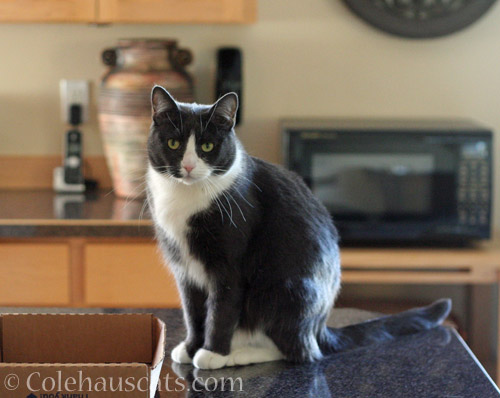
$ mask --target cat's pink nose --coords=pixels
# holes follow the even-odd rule
[[[194,168],[194,166],[192,165],[184,165],[183,167],[189,174]]]

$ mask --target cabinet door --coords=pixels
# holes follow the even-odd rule
[[[256,0],[99,0],[98,21],[105,23],[121,22],[126,23],[250,23],[256,20]]]
[[[90,306],[117,307],[157,307],[174,308],[181,307],[174,278],[166,268],[155,244],[143,243],[88,243],[85,250],[85,303]]]
[[[66,244],[40,243],[0,243],[0,306],[68,306],[70,301],[69,286],[69,249]]]
[[[95,22],[96,18],[96,0],[0,0],[0,22]]]

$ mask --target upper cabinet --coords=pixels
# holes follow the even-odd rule
[[[257,11],[257,0],[0,0],[0,22],[57,22],[80,23],[216,23],[230,23],[239,24],[255,22]]]
[[[98,0],[98,21],[102,23],[250,23],[256,20],[256,0]]]
[[[97,14],[96,0],[0,0],[0,22],[72,22],[77,23],[94,22]]]

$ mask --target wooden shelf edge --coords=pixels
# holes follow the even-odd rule
[[[379,272],[375,271],[359,272],[354,272],[344,271],[341,279],[342,283],[369,284],[445,284],[489,284],[496,283],[496,272],[493,268],[491,272],[479,273],[461,273],[435,272]]]

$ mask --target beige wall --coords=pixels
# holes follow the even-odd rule
[[[100,62],[100,51],[122,37],[177,37],[184,46],[193,48],[197,59],[191,70],[199,80],[198,97],[200,102],[211,100],[214,49],[221,45],[237,45],[243,47],[245,58],[245,122],[238,132],[250,152],[271,161],[279,161],[278,120],[284,116],[446,116],[469,116],[500,130],[500,6],[495,6],[491,12],[473,27],[447,38],[428,41],[413,41],[396,38],[377,32],[350,14],[338,0],[264,0],[260,2],[259,22],[251,26],[114,26],[104,27],[68,25],[0,25],[0,154],[55,154],[60,152],[63,127],[59,120],[58,80],[62,78],[82,78],[92,80],[97,91],[99,79],[105,69]],[[93,110],[92,122],[85,128],[86,154],[100,154],[102,150]],[[497,165],[496,190],[496,227],[500,228],[500,172]],[[497,139],[497,155],[500,144]]]

